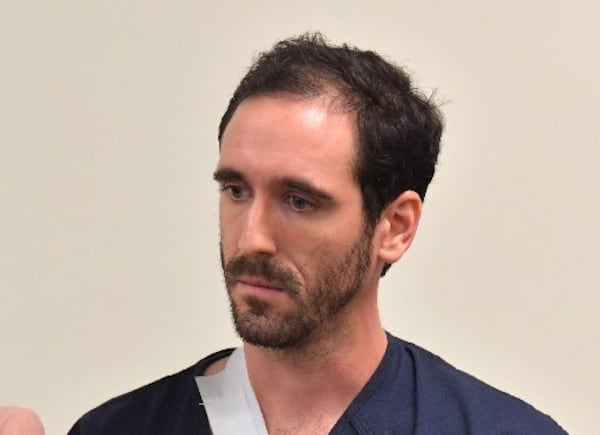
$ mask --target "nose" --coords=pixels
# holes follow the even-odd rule
[[[244,217],[243,226],[240,237],[238,241],[238,247],[241,255],[253,255],[260,254],[273,255],[276,251],[276,246],[274,236],[275,230],[274,225],[273,212],[268,203],[257,198],[255,198],[249,206]]]

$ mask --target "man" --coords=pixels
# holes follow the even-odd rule
[[[378,279],[405,253],[415,236],[427,187],[434,174],[442,128],[442,118],[433,102],[417,93],[405,73],[372,52],[328,44],[318,35],[306,35],[282,42],[260,56],[238,86],[221,121],[219,131],[220,157],[214,176],[220,187],[220,223],[222,264],[236,330],[243,340],[243,348],[215,353],[189,369],[112,400],[87,414],[73,428],[70,434],[201,434],[205,433],[336,434],[564,434],[556,423],[530,406],[459,371],[423,349],[393,337],[382,329],[377,306]]]

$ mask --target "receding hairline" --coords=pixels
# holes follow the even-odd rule
[[[351,124],[353,128],[354,143],[353,144],[355,151],[352,161],[352,170],[356,169],[358,162],[359,132],[357,110],[347,104],[342,96],[332,87],[328,87],[328,89],[318,93],[302,93],[290,91],[271,91],[261,92],[247,96],[239,102],[232,114],[219,139],[219,149],[221,148],[223,137],[229,125],[241,106],[248,102],[262,98],[269,98],[293,101],[296,102],[305,102],[313,100],[321,100],[323,106],[329,113],[337,115],[347,115],[351,117]]]

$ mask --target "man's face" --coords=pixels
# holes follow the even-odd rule
[[[268,96],[246,99],[237,109],[222,137],[220,158],[215,176],[220,185],[220,219],[222,263],[236,329],[239,335],[249,343],[269,347],[292,347],[301,345],[318,331],[324,333],[334,327],[344,309],[350,309],[363,288],[372,263],[371,235],[364,223],[360,189],[352,174],[356,137],[354,119],[351,114],[332,110],[325,98],[302,100]]]

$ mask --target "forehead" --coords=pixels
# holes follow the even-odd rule
[[[329,97],[321,97],[302,99],[279,95],[251,97],[239,105],[222,135],[219,166],[242,166],[240,169],[254,173],[270,173],[287,176],[325,177],[350,182],[354,181],[353,173],[356,151],[357,134],[354,115],[336,108]]]

